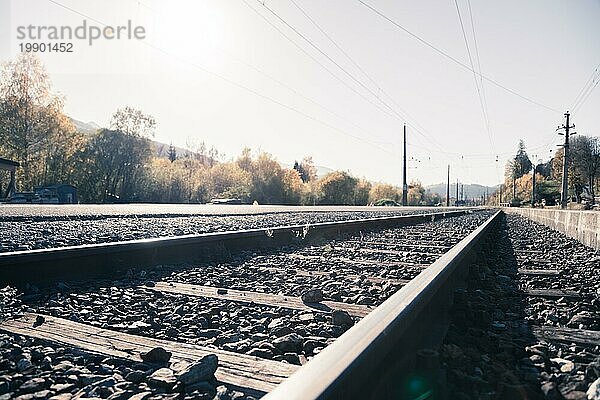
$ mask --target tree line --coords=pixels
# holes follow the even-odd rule
[[[312,158],[305,157],[291,168],[285,168],[270,154],[263,152],[254,155],[250,149],[246,149],[236,158],[227,160],[214,148],[207,150],[205,143],[188,143],[189,149],[179,155],[172,145],[164,158],[156,154],[152,140],[157,125],[153,117],[131,107],[119,108],[113,115],[109,127],[90,133],[78,131],[71,120],[63,111],[64,99],[53,91],[48,75],[39,59],[31,54],[24,54],[5,64],[0,72],[0,157],[12,159],[22,164],[16,179],[20,190],[31,190],[35,187],[60,183],[68,183],[77,186],[80,201],[90,203],[122,202],[202,203],[218,198],[236,198],[248,203],[257,202],[263,204],[330,204],[365,205],[385,199],[400,202],[402,189],[385,183],[372,183],[343,171],[333,171],[322,177],[318,177]],[[409,186],[408,199],[410,205],[428,205],[442,203],[439,195],[427,193],[419,182],[415,181]]]
[[[516,205],[523,203],[531,203],[533,192],[533,172],[535,168],[536,186],[536,203],[543,202],[548,205],[554,205],[559,201],[563,171],[564,148],[559,148],[548,161],[531,160],[526,150],[525,143],[521,140],[518,145],[517,151],[514,157],[507,162],[505,172],[505,181],[498,191],[491,197],[490,202],[496,204],[500,202]],[[597,189],[600,182],[600,138],[579,134],[570,139],[568,181],[569,198],[573,201],[580,203],[585,196],[593,198],[597,193]]]

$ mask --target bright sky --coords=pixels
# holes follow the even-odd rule
[[[106,126],[114,110],[128,104],[154,116],[158,123],[156,140],[184,147],[188,138],[204,141],[233,158],[246,146],[267,151],[286,164],[311,154],[316,164],[344,170],[371,180],[401,184],[402,175],[401,158],[403,122],[408,123],[409,180],[418,179],[426,184],[445,182],[447,164],[451,164],[451,180],[492,185],[501,181],[505,161],[515,152],[519,138],[524,139],[530,154],[546,160],[562,138],[554,132],[600,61],[600,2],[591,0],[568,1],[532,0],[527,1],[451,0],[403,1],[363,0],[414,35],[471,68],[457,9],[458,4],[475,69],[491,80],[541,105],[536,105],[485,80],[477,82],[490,128],[488,134],[473,73],[447,58],[355,0],[204,0],[170,1],[148,0],[0,0],[0,62],[14,58],[19,51],[16,27],[32,25],[78,27],[85,18],[88,25],[126,25],[128,20],[146,29],[146,40],[97,40],[91,47],[85,40],[73,40],[73,53],[40,53],[56,90],[65,96],[65,113],[77,119]],[[593,91],[571,117],[579,133],[600,136],[600,89]],[[314,43],[314,48],[282,21]]]

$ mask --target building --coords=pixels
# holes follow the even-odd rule
[[[21,165],[17,162],[2,158],[0,158],[0,170],[9,171],[10,175],[9,185],[5,193],[0,193],[0,197],[4,198],[8,198],[12,196],[12,195],[16,193],[16,181],[15,176],[16,172],[16,168]]]
[[[77,189],[75,186],[68,184],[57,184],[55,185],[51,185],[43,186],[35,188],[35,192],[39,197],[41,203],[71,204],[78,204],[77,193]]]

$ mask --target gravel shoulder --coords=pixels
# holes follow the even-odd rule
[[[556,337],[538,338],[534,333],[535,327],[573,328],[579,330],[600,331],[600,258],[593,250],[566,236],[520,216],[508,215],[506,220],[488,243],[471,269],[467,288],[457,293],[452,312],[452,322],[441,353],[443,362],[447,365],[448,382],[447,391],[454,399],[500,399],[521,398],[563,400],[600,399],[600,343],[583,344],[560,340]],[[556,296],[534,296],[527,293],[532,289],[545,291],[558,289],[576,292],[578,297]],[[528,274],[521,270],[559,271],[557,275]]]

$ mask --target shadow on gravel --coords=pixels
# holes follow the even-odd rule
[[[526,352],[533,339],[529,325],[525,320],[524,298],[517,286],[517,262],[512,245],[507,233],[506,218],[503,216],[499,226],[482,247],[475,262],[470,267],[467,288],[457,291],[452,311],[451,324],[441,351],[442,359],[446,366],[447,371],[446,399],[543,399],[539,386],[538,372]],[[532,350],[543,355],[543,349],[537,348]]]

